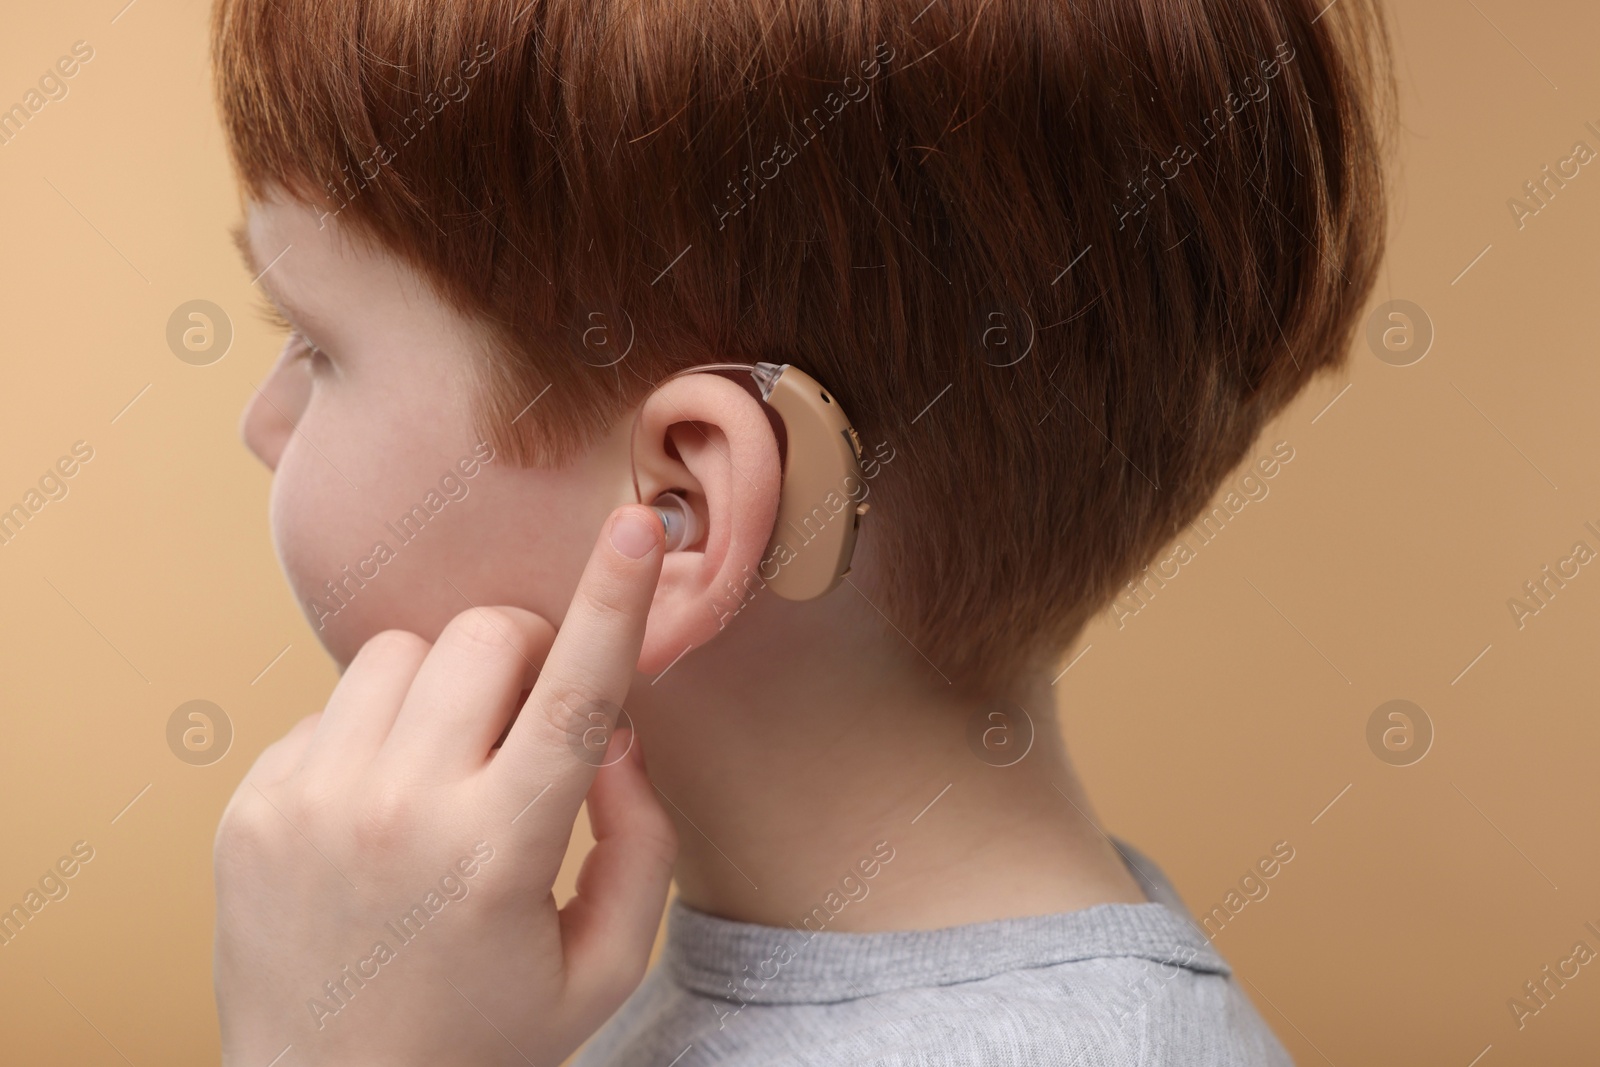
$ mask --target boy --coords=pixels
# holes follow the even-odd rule
[[[1101,831],[1049,713],[1059,661],[1081,629],[1209,498],[1270,418],[1316,375],[1338,367],[1382,255],[1390,80],[1383,18],[1368,0],[1203,0],[1187,5],[771,0],[733,5],[462,0],[408,6],[301,0],[218,0],[213,39],[223,121],[248,202],[240,244],[293,334],[244,416],[245,441],[273,470],[273,535],[289,582],[344,676],[328,708],[264,754],[218,831],[218,988],[229,1055],[290,1044],[306,1062],[552,1062],[592,1035],[579,1064],[1285,1064],[1287,1056],[1153,862]],[[757,400],[727,376],[674,370],[727,361],[794,363],[832,392],[864,441],[871,502],[847,580],[818,601],[781,601],[752,582],[773,529],[785,446]],[[512,795],[466,804],[443,830],[424,788],[538,760],[518,688],[604,672],[579,649],[601,626],[637,619],[601,645],[630,672],[603,723],[649,752],[649,766],[611,756],[502,812],[535,837],[498,850],[465,827]],[[668,489],[688,499],[704,537],[670,554],[641,532],[638,557],[594,542]],[[400,862],[454,833],[462,844],[411,926],[373,937],[361,923],[409,903]],[[543,898],[585,788],[599,844],[560,919]],[[662,960],[636,990],[670,864],[676,887]],[[527,706],[572,716],[575,701],[536,689]],[[545,923],[521,947],[518,900]]]

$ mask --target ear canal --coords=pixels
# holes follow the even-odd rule
[[[688,501],[677,492],[664,492],[656,497],[651,506],[662,520],[666,536],[665,551],[669,552],[683,549],[696,543],[701,536],[700,523]]]

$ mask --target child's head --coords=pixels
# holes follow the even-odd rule
[[[986,688],[1057,658],[1088,618],[1204,504],[1265,423],[1316,374],[1338,367],[1381,258],[1385,209],[1381,166],[1391,91],[1383,26],[1371,0],[1200,0],[1159,10],[1128,0],[1091,5],[977,0],[774,0],[726,5],[480,0],[379,4],[314,0],[218,0],[214,25],[218,87],[228,139],[251,203],[250,242],[267,285],[306,315],[298,324],[329,356],[280,366],[246,416],[247,437],[276,468],[273,522],[289,577],[337,657],[390,625],[431,633],[471,602],[521,603],[558,621],[604,514],[633,497],[626,444],[634,413],[656,382],[681,367],[719,360],[793,362],[829,388],[879,458],[852,582],[798,617],[866,620],[961,687]],[[683,488],[709,522],[704,550],[669,555],[644,669],[714,635],[771,533],[779,451],[759,404],[726,378],[689,376],[647,405],[644,468],[656,489]]]

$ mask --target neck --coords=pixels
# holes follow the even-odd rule
[[[1062,744],[1051,685],[1043,675],[1024,680],[1001,698],[958,698],[927,662],[889,647],[874,618],[841,619],[835,595],[813,605],[751,603],[736,624],[668,669],[654,684],[642,678],[630,695],[629,711],[647,755],[650,774],[677,826],[680,848],[674,875],[681,901],[703,912],[744,922],[845,931],[934,928],[1146,899],[1098,825]]]

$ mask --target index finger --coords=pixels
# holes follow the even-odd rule
[[[532,691],[488,770],[495,790],[510,799],[524,837],[539,837],[541,827],[564,846],[604,751],[590,742],[597,729],[609,736],[634,677],[643,642],[646,620],[661,570],[665,532],[656,512],[642,505],[626,505],[614,511],[603,528]],[[541,813],[537,818],[525,808],[537,798]]]

